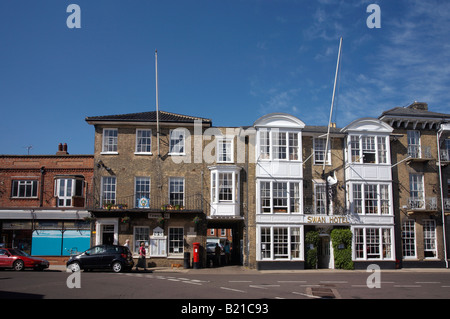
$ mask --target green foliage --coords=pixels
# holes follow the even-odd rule
[[[317,267],[318,259],[318,255],[317,248],[319,244],[320,240],[318,231],[308,231],[310,232],[306,233],[305,239],[306,247],[306,259],[305,264],[306,268],[312,269],[316,269]],[[312,244],[313,248],[310,247]]]
[[[331,238],[333,246],[334,252],[334,260],[336,269],[354,269],[352,258],[352,234],[351,230],[347,228],[343,229],[336,228],[331,231]]]

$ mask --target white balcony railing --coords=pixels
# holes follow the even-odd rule
[[[408,155],[413,159],[428,159],[432,158],[431,155],[431,148],[428,146],[423,146],[421,147],[417,145],[408,145]]]
[[[410,197],[408,200],[408,206],[407,204],[408,209],[413,210],[424,210],[433,211],[437,210],[437,199],[436,197],[432,197],[420,198]]]

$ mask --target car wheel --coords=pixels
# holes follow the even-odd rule
[[[121,263],[119,262],[114,262],[112,266],[113,271],[117,273],[121,272],[123,268]]]
[[[24,262],[21,260],[16,260],[13,264],[13,266],[14,270],[19,271],[23,270],[24,268]]]
[[[75,262],[71,264],[66,268],[69,270],[73,272],[76,272],[81,270],[80,264],[77,262]]]

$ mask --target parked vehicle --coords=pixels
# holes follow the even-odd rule
[[[43,258],[33,257],[21,250],[12,248],[0,248],[0,268],[11,268],[18,271],[24,270],[26,268],[32,268],[35,270],[43,270],[49,267],[49,262]]]
[[[72,256],[70,258],[67,262],[67,268],[73,271],[97,269],[111,269],[115,272],[130,271],[134,264],[131,253],[128,247],[115,245],[99,245],[91,248],[80,254]]]

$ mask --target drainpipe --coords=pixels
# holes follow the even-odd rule
[[[443,192],[442,179],[441,157],[440,150],[440,139],[442,132],[442,125],[441,127],[437,133],[437,146],[438,154],[439,176],[440,193],[441,201],[441,210],[443,226],[443,235],[444,253],[444,257],[446,268],[450,268],[448,266],[447,254],[446,233],[446,225],[445,221],[444,204]]]
[[[42,207],[43,205],[44,187],[44,180],[45,168],[43,165],[40,169],[40,190],[39,203],[39,207]]]

